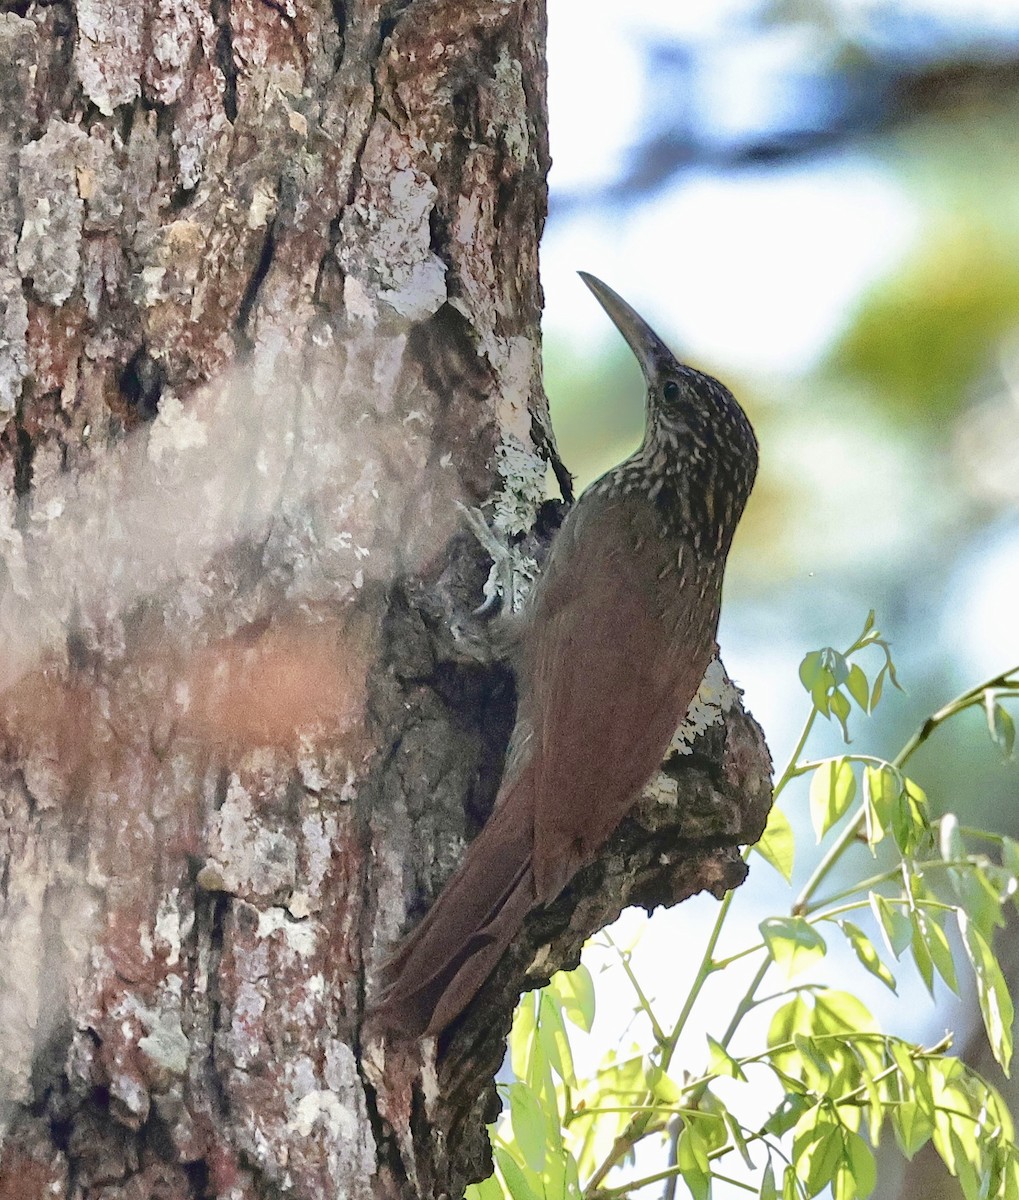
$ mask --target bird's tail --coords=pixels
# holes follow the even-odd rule
[[[374,1013],[382,1025],[407,1037],[438,1034],[461,1014],[495,967],[535,902],[531,855],[533,827],[510,795],[497,808],[469,847],[462,865],[447,883],[423,920],[403,941],[383,967],[383,993]]]

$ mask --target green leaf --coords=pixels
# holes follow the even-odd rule
[[[789,980],[801,973],[813,963],[824,957],[828,948],[821,935],[808,921],[801,917],[770,917],[761,922],[759,928],[772,959]]]
[[[844,741],[849,744],[848,720],[851,710],[850,702],[841,690],[836,689],[832,694],[829,703],[830,713],[835,716],[841,727]]]
[[[576,1081],[570,1043],[563,1023],[558,995],[546,988],[541,990],[540,1001],[538,1035],[547,1058],[553,1068],[562,1080],[571,1087],[576,1087]]]
[[[934,1128],[933,1120],[927,1112],[913,1100],[907,1099],[891,1106],[890,1111],[894,1135],[901,1151],[907,1159],[911,1159],[931,1138]]]
[[[799,993],[775,1011],[771,1020],[767,1037],[767,1046],[771,1048],[793,1041],[795,1033],[808,1033],[811,1028],[812,1011],[803,995]]]
[[[766,828],[761,838],[753,848],[789,882],[792,875],[795,848],[792,828],[787,818],[780,808],[774,805],[770,811]]]
[[[792,1166],[787,1166],[784,1171],[783,1180],[782,1200],[800,1200],[801,1193],[797,1178],[796,1169]]]
[[[945,983],[956,995],[960,994],[952,953],[948,939],[936,912],[921,913],[918,918],[923,929],[929,953],[936,969]]]
[[[778,1200],[778,1196],[773,1165],[769,1159],[763,1173],[759,1193],[759,1200]]]
[[[913,931],[911,921],[901,910],[899,906],[890,904],[886,898],[875,892],[871,892],[869,896],[871,908],[878,922],[890,951],[899,959],[906,948],[911,944]]]
[[[746,1166],[751,1170],[755,1170],[755,1165],[750,1155],[745,1136],[739,1122],[727,1109],[723,1109],[722,1115],[731,1140]]]
[[[836,922],[847,938],[856,956],[865,969],[877,978],[891,990],[896,993],[896,980],[882,960],[872,942],[861,928],[850,922],[845,920]]]
[[[820,651],[812,651],[806,654],[799,667],[799,677],[804,688],[808,693],[812,692],[816,684],[826,673],[822,663],[822,656]]]
[[[927,944],[924,932],[915,910],[910,912],[910,922],[912,931],[911,940],[911,945],[914,962],[921,977],[928,991],[933,998],[934,994],[933,979],[933,962]]]
[[[949,876],[957,896],[970,921],[978,927],[986,939],[990,939],[995,928],[1004,926],[1004,918],[1001,892],[994,886],[986,871],[974,864],[966,869],[950,870]]]
[[[802,1116],[793,1135],[793,1160],[799,1177],[804,1184],[809,1195],[815,1195],[831,1182],[842,1159],[843,1147],[843,1130],[832,1119],[827,1108],[817,1105]]]
[[[872,848],[883,839],[886,830],[891,826],[902,789],[901,776],[895,768],[885,763],[876,767],[869,764],[864,767],[863,790],[866,828],[868,841]]]
[[[561,1150],[548,1156],[541,1178],[544,1195],[544,1200],[566,1200],[568,1193],[568,1163],[572,1156]]]
[[[991,1050],[1007,1076],[1013,1051],[1012,1034],[1014,1007],[1002,971],[982,933],[967,917],[964,912],[958,911],[957,917],[964,944],[975,974],[980,1007]]]
[[[655,1099],[667,1106],[677,1106],[682,1098],[684,1090],[658,1065],[653,1065],[647,1073],[647,1084]]]
[[[740,1065],[726,1050],[721,1044],[708,1034],[707,1039],[709,1047],[709,1070],[716,1075],[730,1077],[744,1082],[746,1077]]]
[[[590,1032],[595,1017],[595,992],[592,977],[587,967],[582,962],[575,970],[559,972],[552,978],[549,985],[559,996],[564,1015],[572,1023],[586,1032]]]
[[[887,670],[887,664],[879,670],[872,688],[870,702],[870,712],[873,713],[880,701],[883,693],[884,680]]]
[[[1003,868],[1008,871],[1012,878],[1019,880],[1019,843],[1006,836],[1002,838],[1001,859]]]
[[[852,664],[845,686],[847,690],[859,707],[865,712],[869,711],[869,690],[867,678],[861,667],[857,664]]]
[[[710,1164],[707,1146],[696,1125],[687,1123],[680,1134],[677,1146],[677,1162],[685,1182],[695,1200],[708,1200],[711,1190]]]
[[[796,1126],[805,1111],[812,1106],[811,1100],[805,1095],[794,1093],[788,1093],[783,1099],[782,1103],[772,1112],[764,1126],[766,1131],[778,1137],[783,1135]]]
[[[843,1159],[836,1173],[833,1191],[834,1200],[865,1200],[873,1191],[876,1184],[876,1166],[872,1152],[862,1138],[856,1132],[846,1131],[844,1135]]]
[[[852,765],[843,755],[824,761],[814,772],[809,789],[809,803],[812,822],[818,841],[845,814],[855,797],[856,783]]]
[[[814,993],[814,1003],[811,1018],[811,1031],[817,1035],[838,1034],[842,1033],[857,1034],[879,1031],[877,1023],[867,1007],[853,994],[835,989],[820,989]]]
[[[465,1192],[465,1200],[504,1200],[504,1193],[495,1173],[480,1183],[470,1185]]]
[[[828,693],[836,684],[836,679],[830,665],[833,652],[829,647],[821,651],[812,651],[805,656],[799,668],[799,676],[804,687],[810,695],[815,708],[825,717],[829,715]]]
[[[526,1085],[520,1082],[509,1085],[510,1117],[515,1143],[528,1167],[539,1174],[544,1167],[547,1147],[545,1115],[536,1094]]]
[[[509,1047],[513,1074],[520,1079],[528,1077],[531,1056],[537,1045],[536,1033],[537,1029],[537,997],[533,994],[528,994],[521,1000],[514,1017],[509,1039]]]
[[[810,1091],[818,1094],[831,1092],[834,1076],[828,1056],[818,1048],[813,1038],[796,1033],[794,1041],[804,1066],[803,1078]]]
[[[901,787],[892,809],[892,826],[897,845],[904,856],[911,856],[919,846],[925,843],[930,837],[927,797],[921,788],[912,780],[899,776]]]
[[[502,1146],[496,1145],[493,1149],[493,1157],[513,1200],[544,1200],[543,1191],[537,1178],[531,1179],[523,1167]]]

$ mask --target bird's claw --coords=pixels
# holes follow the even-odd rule
[[[458,506],[464,516],[465,522],[479,544],[491,558],[493,564],[483,589],[485,599],[473,612],[474,616],[484,617],[491,616],[502,608],[512,609],[515,592],[515,569],[511,549],[492,531],[481,511],[458,502]]]

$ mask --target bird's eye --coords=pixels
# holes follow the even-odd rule
[[[663,391],[663,398],[669,402],[674,402],[679,396],[680,391],[679,386],[675,381],[669,380],[664,384]]]

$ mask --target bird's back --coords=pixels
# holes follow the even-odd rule
[[[533,866],[537,901],[549,902],[580,867],[592,859],[659,765],[676,728],[687,711],[714,652],[721,573],[683,540],[666,535],[647,497],[607,487],[584,496],[565,523],[527,613],[529,651],[521,665],[519,718],[528,728],[526,761],[534,794],[526,799],[534,817]]]

